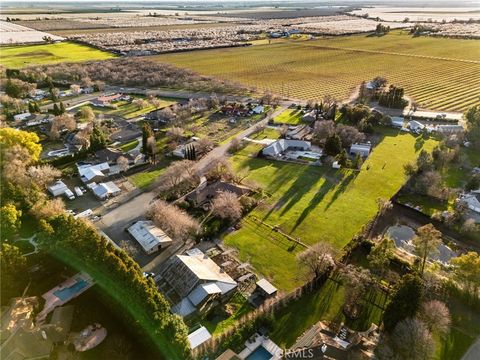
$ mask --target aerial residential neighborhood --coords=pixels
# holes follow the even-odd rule
[[[283,359],[480,360],[480,4],[464,0],[417,1],[217,1],[21,1],[0,2],[0,359],[19,360],[59,359],[272,360]]]

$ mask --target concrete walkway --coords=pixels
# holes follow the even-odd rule
[[[257,140],[246,137],[243,140],[254,143],[259,144],[265,145],[269,145],[273,143],[278,140],[271,139],[267,139]]]

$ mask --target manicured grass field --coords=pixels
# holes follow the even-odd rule
[[[294,109],[287,109],[274,119],[275,124],[276,123],[281,123],[291,125],[297,125],[302,122],[302,114],[300,110]]]
[[[250,136],[250,138],[255,140],[272,139],[277,139],[280,137],[280,133],[278,130],[271,128],[267,127],[262,130],[261,131]]]
[[[133,150],[139,143],[140,142],[136,139],[132,141],[131,141],[120,146],[120,148],[123,152],[127,152]]]
[[[277,226],[284,232],[308,244],[324,241],[339,249],[346,245],[377,212],[377,198],[389,199],[398,191],[405,181],[404,165],[415,160],[422,148],[430,152],[436,143],[433,139],[419,143],[414,136],[391,130],[384,130],[382,139],[365,162],[360,172],[304,165],[300,165],[245,156],[246,149],[240,154],[233,156],[231,160],[235,168],[250,167],[250,174],[248,179],[255,182],[271,195],[264,203],[259,205],[243,222],[241,229],[224,237],[225,243],[239,249],[241,259],[252,264],[256,270],[268,278],[281,289],[289,290],[302,283],[295,256],[303,248],[292,246],[291,241],[258,222],[258,219],[272,226]]]
[[[384,307],[387,301],[386,295],[380,291],[372,288],[366,295],[363,300],[364,304],[364,309],[358,319],[354,321],[348,320],[344,315],[342,311],[345,291],[344,286],[336,279],[328,279],[326,283],[318,290],[303,296],[298,300],[291,303],[277,313],[275,313],[275,319],[272,331],[270,335],[273,340],[280,346],[291,347],[299,336],[320,320],[326,320],[339,322],[343,322],[352,329],[360,331],[364,331],[368,329],[372,322],[378,325],[380,322]]]
[[[160,176],[164,169],[157,169],[151,171],[145,172],[141,172],[133,175],[129,177],[129,180],[137,187],[141,189],[143,189],[147,187],[152,184],[155,179],[159,176]]]
[[[40,65],[64,62],[80,62],[94,60],[103,60],[115,57],[115,55],[83,45],[67,42],[61,42],[52,44],[40,45],[18,46],[0,47],[1,54],[0,61],[2,65],[8,68],[21,68],[33,65]]]
[[[367,81],[376,76],[384,76],[392,83],[405,88],[406,94],[414,98],[420,106],[433,109],[463,111],[480,100],[480,47],[476,40],[468,40],[419,37],[413,37],[401,31],[393,31],[388,35],[381,37],[369,37],[365,35],[356,35],[304,41],[295,41],[247,47],[159,55],[152,58],[160,62],[164,62],[191,69],[200,73],[239,82],[262,91],[267,89],[282,95],[300,99],[320,99],[327,94],[339,99],[346,99],[362,81]]]

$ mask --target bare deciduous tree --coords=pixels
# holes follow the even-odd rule
[[[184,181],[189,181],[193,183],[195,180],[193,170],[194,166],[194,162],[190,160],[183,160],[181,161],[177,161],[170,165],[160,177],[158,181],[159,187],[159,192],[175,193],[179,185]]]
[[[33,216],[38,219],[46,219],[51,217],[57,215],[64,213],[65,209],[64,203],[61,198],[57,198],[50,200],[42,198],[35,203],[30,211]]]
[[[122,156],[119,156],[116,162],[120,169],[120,171],[125,172],[129,167],[129,161],[126,157]]]
[[[335,252],[333,248],[327,243],[319,242],[307,249],[297,255],[297,260],[300,266],[306,269],[309,277],[318,278],[324,273],[331,267],[335,266]]]
[[[394,353],[402,359],[431,359],[434,354],[435,343],[429,330],[423,322],[415,318],[413,319],[407,318],[396,325],[391,338],[392,346]]]
[[[78,115],[81,120],[89,122],[93,121],[95,118],[95,114],[91,108],[87,106],[86,106],[84,107],[83,107],[79,110]]]
[[[27,173],[30,178],[35,184],[41,188],[45,188],[48,184],[52,182],[57,178],[58,178],[62,175],[61,171],[57,169],[52,166],[47,164],[48,165],[42,165],[32,166],[28,168]]]
[[[322,121],[316,121],[314,125],[314,129],[313,134],[314,138],[318,143],[323,144],[325,143],[325,140],[335,134],[335,125],[334,121],[330,120],[326,120]]]
[[[448,333],[451,323],[451,319],[449,310],[447,306],[443,302],[436,300],[431,300],[433,301],[424,302],[420,310],[419,316],[420,318],[429,330],[429,331],[437,333],[442,336]]]
[[[61,114],[63,115],[55,116],[51,123],[50,136],[53,139],[58,139],[60,131],[65,130],[69,131],[73,131],[76,127],[76,123],[74,117],[69,114]]]
[[[225,157],[221,157],[213,160],[208,172],[205,175],[209,180],[214,181],[220,180],[227,181],[231,181],[234,177],[234,173],[232,167],[228,161]]]
[[[70,89],[73,94],[76,95],[80,94],[81,90],[81,87],[80,86],[76,84],[72,84],[71,86],[70,84]]]
[[[136,106],[138,110],[139,109],[143,109],[148,107],[149,106],[149,102],[146,100],[139,98],[132,100],[132,104]]]
[[[206,137],[201,137],[196,143],[196,150],[201,154],[207,153],[209,151],[213,148],[213,143],[210,139]]]
[[[133,257],[139,253],[138,249],[130,242],[126,240],[122,240],[119,244],[120,248],[124,250],[126,252],[131,256]]]
[[[350,318],[356,318],[359,314],[361,309],[360,302],[371,284],[371,273],[366,269],[358,268],[350,264],[341,269],[341,276],[345,284],[345,298],[344,311]]]
[[[175,112],[169,107],[156,111],[158,119],[168,123],[174,120],[176,115],[175,116]]]
[[[186,241],[188,237],[197,232],[200,228],[198,222],[184,211],[176,206],[161,200],[157,200],[149,209],[147,212],[147,216],[152,219],[156,225],[166,232],[171,237],[176,240]]]
[[[184,130],[180,127],[171,127],[166,133],[166,135],[171,141],[178,142],[184,137]]]
[[[241,147],[242,142],[241,141],[239,138],[236,137],[232,139],[228,148],[228,151],[231,153],[233,153],[239,150]]]
[[[230,219],[231,221],[235,221],[241,218],[242,214],[242,206],[237,195],[231,192],[225,191],[217,193],[212,203],[212,213],[216,216],[225,219]]]

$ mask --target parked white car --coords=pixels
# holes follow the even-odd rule
[[[65,196],[70,200],[74,200],[75,198],[74,194],[73,193],[70,189],[66,189],[68,190],[65,190]]]
[[[79,188],[78,186],[74,188],[75,194],[78,196],[83,196],[83,192],[80,187]]]

